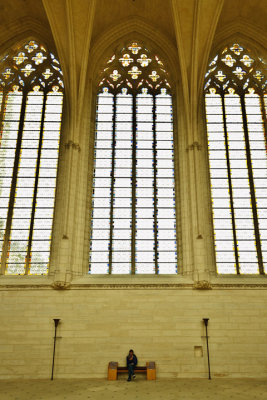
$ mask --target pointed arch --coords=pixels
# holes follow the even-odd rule
[[[1,125],[0,150],[0,234],[1,270],[3,274],[21,275],[35,274],[39,275],[47,273],[49,264],[54,207],[58,158],[59,139],[63,98],[63,78],[59,62],[55,56],[43,45],[33,39],[10,49],[0,62],[0,92],[1,102],[0,121]]]
[[[140,42],[132,41],[125,41],[122,47],[118,47],[99,76],[99,90],[98,94],[96,126],[92,224],[90,252],[90,273],[141,274],[176,273],[177,265],[175,209],[172,110],[171,88],[168,82],[168,73],[159,57]]]
[[[99,72],[105,64],[105,63],[112,55],[109,49],[113,49],[117,47],[123,47],[123,43],[127,41],[135,41],[145,43],[153,53],[158,55],[164,62],[170,75],[171,82],[177,82],[179,74],[179,64],[177,58],[177,52],[175,47],[169,39],[160,32],[140,18],[134,17],[130,17],[119,24],[109,29],[99,38],[92,45],[90,54],[91,60],[89,71],[89,76],[95,81]]]
[[[222,48],[209,64],[205,79],[205,93],[209,155],[214,232],[217,266],[218,272],[224,274],[265,274],[267,262],[267,217],[266,213],[267,197],[267,144],[266,140],[267,70],[267,63],[252,51],[239,43],[235,42]]]
[[[253,24],[248,20],[243,18],[238,19],[223,26],[216,34],[213,44],[213,51],[215,56],[214,49],[219,49],[225,45],[225,43],[239,43],[245,47],[243,48],[253,48],[254,54],[263,55],[266,51],[266,34],[260,27]]]
[[[37,20],[33,18],[28,16],[29,17],[19,18],[9,23],[2,31],[0,26],[0,53],[1,55],[5,54],[14,48],[18,48],[22,46],[27,42],[34,40],[39,43],[42,43],[54,53],[58,53],[56,51],[55,45],[49,33],[49,29]]]

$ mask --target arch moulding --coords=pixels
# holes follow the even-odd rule
[[[118,44],[127,40],[139,40],[148,44],[151,51],[158,52],[162,59],[166,62],[171,79],[170,79],[173,83],[177,81],[178,77],[177,71],[178,67],[177,50],[164,34],[142,20],[135,18],[126,19],[121,23],[104,32],[102,36],[98,38],[91,48],[90,55],[91,63],[90,61],[88,74],[94,83],[97,79],[97,76],[100,70],[99,66],[104,66],[107,59],[111,55],[114,44]]]
[[[47,28],[36,20],[32,18],[26,18],[20,19],[20,18],[15,21],[9,24],[7,29],[3,30],[0,30],[0,43],[1,41],[0,50],[1,55],[7,52],[10,48],[14,48],[18,47],[22,44],[28,40],[35,40],[44,44],[51,51],[56,55],[58,54],[56,47],[53,41],[48,35],[44,35],[44,32],[47,32]]]
[[[253,49],[256,56],[267,56],[266,37],[265,33],[260,28],[253,25],[244,19],[240,19],[239,21],[235,21],[228,24],[222,29],[218,31],[215,35],[211,49],[206,61],[202,66],[202,69],[200,73],[200,77],[204,77],[208,68],[209,62],[214,58],[221,47],[225,46],[231,42],[240,42],[240,44],[246,47]],[[203,98],[203,84],[199,91],[198,100],[199,98],[199,104],[202,104]]]
[[[258,52],[262,54],[266,54],[267,49],[266,44],[266,35],[264,31],[258,27],[249,23],[246,19],[242,19],[238,21],[227,25],[216,34],[212,48],[212,54],[217,51],[221,47],[232,41],[240,41],[244,45],[248,47],[254,47]],[[207,66],[204,67],[207,68]]]

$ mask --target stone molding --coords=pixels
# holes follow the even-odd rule
[[[177,79],[177,65],[178,61],[177,56],[177,50],[171,41],[165,36],[163,32],[158,31],[155,27],[146,22],[142,19],[136,16],[132,16],[125,19],[119,24],[105,31],[94,43],[90,52],[91,62],[89,66],[89,77],[95,82],[97,79],[99,69],[107,55],[110,55],[110,49],[114,47],[120,40],[133,40],[133,36],[137,41],[140,40],[148,44],[150,43],[151,50],[155,48],[156,52],[159,53],[161,58],[167,62],[169,72]]]
[[[129,284],[117,283],[119,284],[113,283],[115,284],[72,284],[72,288],[75,289],[118,289],[116,290],[141,289],[163,290],[165,289],[169,290],[176,289],[190,289],[192,288],[192,284],[188,283],[189,284],[184,283],[178,284],[180,283],[174,284],[149,284],[145,283],[135,284]]]
[[[5,285],[0,285],[0,292],[3,291],[12,291],[31,290],[50,290],[51,288],[51,284],[3,284]]]
[[[201,290],[211,290],[212,288],[212,287],[211,283],[205,280],[200,280],[202,281],[195,282],[193,286],[194,289]]]
[[[63,290],[70,289],[71,284],[70,282],[60,281],[56,281],[51,284],[51,287],[56,290]]]
[[[192,290],[209,290],[213,289],[222,290],[267,290],[267,283],[254,283],[216,283],[211,285],[209,282],[203,283],[204,281],[197,282],[194,284],[187,283],[167,284],[147,284],[143,283],[137,284],[89,284],[71,284],[70,282],[58,281],[53,282],[55,283],[45,284],[0,284],[0,291],[10,291],[33,290],[62,290],[60,291],[69,290],[177,290],[181,289]]]
[[[213,49],[217,49],[221,47],[226,45],[226,42],[230,42],[234,41],[239,42],[244,42],[248,44],[248,47],[257,47],[262,46],[262,49],[259,49],[260,51],[264,49],[266,52],[266,35],[264,31],[260,27],[255,25],[251,23],[248,19],[239,17],[238,20],[233,21],[223,26],[216,34],[215,39],[213,45]],[[212,59],[217,50],[213,50],[211,57]]]
[[[261,283],[253,284],[246,283],[240,284],[234,284],[228,283],[230,284],[224,283],[218,283],[216,284],[212,284],[212,288],[215,289],[267,289],[267,284],[259,284]]]
[[[11,47],[16,47],[28,40],[35,40],[46,43],[51,51],[57,54],[54,42],[47,33],[48,26],[45,26],[38,20],[29,16],[25,16],[16,19],[9,23],[5,26],[2,24],[0,31],[1,50],[0,51],[2,55],[6,52],[8,52]]]

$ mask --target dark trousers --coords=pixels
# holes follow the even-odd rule
[[[131,379],[132,375],[134,375],[134,370],[135,366],[133,365],[128,365],[128,379]]]

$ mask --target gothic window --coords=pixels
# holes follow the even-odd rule
[[[0,138],[0,244],[1,270],[3,274],[20,275],[29,274],[42,275],[47,273],[49,262],[51,242],[58,158],[59,139],[63,96],[63,87],[62,74],[58,59],[43,46],[34,41],[29,41],[18,49],[10,51],[0,62],[0,121],[1,125]]]
[[[266,145],[267,65],[262,59],[255,56],[247,49],[237,43],[223,49],[211,62],[206,76],[205,93],[210,171],[214,234],[217,270],[219,274],[265,274],[267,266],[267,162]]]
[[[138,43],[131,43],[116,52],[107,63],[102,74],[97,101],[93,195],[90,254],[90,274],[173,274],[177,272],[176,228],[175,211],[175,193],[173,149],[172,98],[164,64],[160,59]]]

